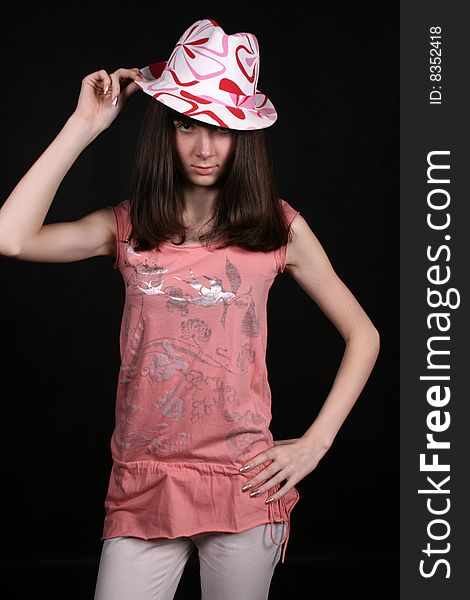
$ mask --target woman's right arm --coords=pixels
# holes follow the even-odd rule
[[[142,78],[138,69],[120,69],[109,75],[103,69],[84,78],[76,110],[69,118],[57,136],[18,183],[0,209],[0,254],[24,260],[51,262],[70,262],[102,254],[111,254],[114,246],[113,216],[109,208],[101,208],[75,221],[43,225],[44,221],[61,182],[79,155],[117,116],[129,97],[140,88],[134,82],[122,89],[121,80]],[[111,102],[117,96],[117,105]]]

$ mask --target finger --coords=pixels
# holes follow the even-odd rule
[[[145,79],[138,68],[124,69],[126,68],[120,68],[110,75],[113,81],[112,102],[115,107],[119,100],[119,96],[122,95],[124,100],[128,100],[126,99],[141,87],[134,85],[136,81],[141,81]],[[121,81],[126,79],[132,79],[133,81],[125,87],[121,87]]]
[[[109,74],[103,69],[90,74],[83,78],[82,83],[91,85],[95,90],[104,94],[108,91],[108,88],[111,82]]]
[[[251,470],[255,467],[264,463],[268,461],[273,460],[276,455],[273,448],[271,448],[265,451],[254,457],[239,469],[241,473],[245,473]]]
[[[103,93],[105,97],[108,92],[111,85],[112,81],[109,75],[106,70],[103,69],[98,72],[98,75],[102,85]]]
[[[275,475],[262,483],[261,485],[249,489],[249,496],[258,496],[268,491],[272,488],[286,479],[286,475],[282,470]]]
[[[143,79],[145,79],[140,69],[136,67],[131,69],[129,69],[137,75],[141,77]]]
[[[272,477],[279,471],[279,467],[276,468],[273,464],[264,469],[254,477],[245,482],[245,484],[242,488],[243,492],[249,491],[251,492],[261,484],[263,484]]]
[[[120,84],[117,72],[115,72],[110,74],[111,83],[110,90],[110,95],[112,99],[112,103],[115,107],[117,105],[118,99],[120,92]]]
[[[144,78],[139,68],[129,68],[131,69],[123,68],[119,68],[121,69],[117,69],[114,73],[120,80],[129,79],[135,79],[136,77],[137,76],[143,79],[145,79]]]
[[[287,494],[294,486],[294,484],[289,484],[291,483],[287,482],[280,489],[271,496],[265,500],[265,503],[268,504],[277,500],[278,500]]]

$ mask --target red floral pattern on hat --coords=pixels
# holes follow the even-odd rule
[[[244,32],[227,35],[214,20],[205,19],[196,22],[187,29],[177,43],[167,63],[154,63],[140,70],[148,80],[135,83],[155,99],[181,113],[210,124],[216,124],[223,127],[246,130],[266,128],[273,124],[277,118],[276,110],[266,95],[257,90],[259,71],[259,45],[257,39],[253,34]]]
[[[219,76],[227,70],[224,64],[212,56],[226,57],[228,53],[228,39],[227,34],[223,33],[220,40],[220,51],[216,48],[207,46],[209,39],[213,45],[214,40],[204,35],[204,31],[209,28],[213,29],[213,23],[205,23],[199,26],[195,25],[184,33],[180,41],[176,46],[168,62],[167,68],[173,74],[178,73],[181,69],[180,61],[184,61],[185,64],[197,80],[201,80]],[[203,56],[205,60],[198,60]],[[202,72],[204,68],[207,72]]]

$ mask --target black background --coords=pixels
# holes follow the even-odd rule
[[[369,599],[398,597],[398,457],[398,272],[399,214],[398,167],[399,3],[311,3],[311,15],[300,5],[196,3],[70,4],[62,12],[42,6],[5,8],[2,35],[3,88],[2,99],[2,195],[5,199],[28,169],[52,141],[75,108],[83,76],[102,68],[139,67],[168,58],[183,30],[199,18],[214,18],[227,33],[248,31],[258,36],[262,64],[258,86],[273,102],[280,118],[267,132],[281,196],[301,212],[324,247],[336,271],[361,304],[381,333],[381,352],[368,383],[325,457],[311,474],[296,485],[302,497],[291,516],[291,534],[285,563],[276,569],[269,598],[279,598],[303,583],[333,599],[358,594]],[[23,598],[33,590],[47,592],[49,598],[92,598],[99,559],[105,497],[111,465],[109,442],[114,426],[114,403],[119,363],[119,329],[125,290],[119,272],[112,269],[110,256],[71,263],[33,263],[0,257],[3,307],[1,312],[2,350],[3,587],[11,598]],[[330,389],[344,350],[344,341],[328,319],[286,272],[276,279],[270,291],[268,365],[272,394],[274,439],[300,437],[312,423]],[[85,149],[62,182],[45,222],[74,220],[102,206],[116,204],[126,197],[137,135],[149,96],[137,92],[110,128]],[[175,598],[198,598],[198,566],[191,559]]]

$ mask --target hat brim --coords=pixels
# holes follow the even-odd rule
[[[277,113],[272,103],[265,94],[256,90],[254,101],[254,108],[248,108],[241,106],[233,107],[222,103],[212,98],[202,97],[176,85],[172,80],[170,83],[163,70],[166,63],[162,62],[140,69],[146,80],[135,82],[144,92],[163,104],[180,113],[202,122],[216,126],[238,130],[250,130],[266,128],[274,124],[277,119]]]

